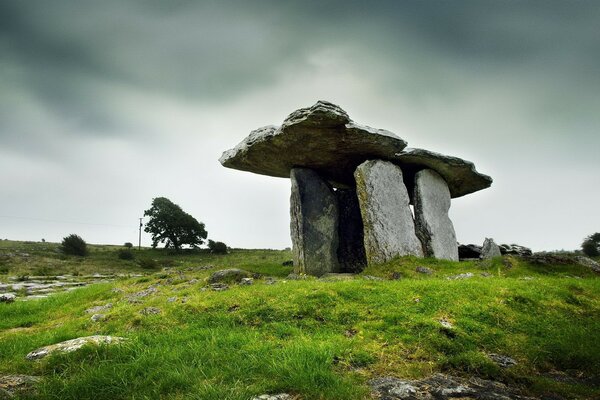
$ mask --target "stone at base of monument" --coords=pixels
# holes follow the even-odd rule
[[[449,260],[458,261],[458,247],[454,227],[448,215],[451,203],[450,191],[446,182],[438,173],[430,169],[424,169],[415,174],[414,202],[416,233],[423,244],[423,248],[426,256]]]
[[[358,166],[354,174],[357,187],[357,192],[364,228],[364,237],[365,251],[368,264],[373,264],[387,261],[397,256],[410,255],[422,257],[423,253],[422,245],[416,235],[413,216],[409,206],[409,198],[407,190],[403,182],[402,169],[390,162],[378,160],[369,160]]]
[[[336,196],[331,186],[314,171],[306,168],[293,168],[290,175],[292,186],[290,204],[291,222],[290,226],[293,246],[294,272],[298,274],[306,274],[318,276],[331,272],[339,272],[339,265],[337,256],[338,244],[338,209]]]
[[[486,238],[484,241],[482,248],[481,254],[481,258],[484,259],[489,259],[501,256],[501,252],[499,246],[492,240],[494,239]]]
[[[358,199],[355,190],[351,189],[339,189],[335,191],[338,202],[339,216],[339,236],[338,259],[341,272],[350,272],[357,273],[362,271],[366,265],[366,259],[364,245],[363,226]]]

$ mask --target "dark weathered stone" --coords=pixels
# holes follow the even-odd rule
[[[291,233],[293,246],[294,266],[294,272],[318,276],[331,272],[339,272],[339,265],[337,257],[338,241],[338,209],[337,200],[333,190],[327,182],[314,171],[306,168],[294,168],[291,172]]]
[[[450,192],[444,179],[436,172],[430,169],[425,169],[418,172],[415,176],[414,202],[416,233],[423,245],[425,255],[429,257],[458,261],[458,247],[454,228],[448,214],[451,203]]]
[[[243,270],[235,268],[231,268],[213,272],[208,279],[209,284],[226,282],[227,283],[235,282],[238,283],[244,278],[249,277],[252,275],[250,272]]]
[[[422,245],[415,233],[415,227],[412,213],[409,206],[409,197],[403,181],[402,172],[400,168],[390,162],[378,160],[371,160],[360,165],[355,172],[357,191],[364,228],[365,254],[369,265],[387,261],[397,256],[408,255],[423,256]]]
[[[521,257],[530,256],[533,254],[532,250],[529,248],[515,244],[500,244],[499,247],[502,255],[516,255]]]
[[[458,246],[459,258],[460,260],[469,259],[479,259],[481,255],[481,246],[473,244],[469,244],[465,245],[461,244]]]
[[[339,234],[338,259],[341,271],[356,273],[361,272],[366,266],[366,258],[365,254],[363,226],[358,199],[355,190],[351,189],[339,189],[335,192],[338,201],[339,215],[339,225],[338,230]]]
[[[295,111],[286,118],[281,127],[269,126],[257,129],[233,149],[224,152],[220,160],[221,164],[226,167],[277,177],[289,177],[292,168],[301,167],[312,169],[336,186],[354,186],[353,172],[359,164],[370,158],[390,159],[406,147],[406,142],[391,132],[358,125],[352,122],[344,110],[333,104],[324,101],[320,101],[311,107]]]

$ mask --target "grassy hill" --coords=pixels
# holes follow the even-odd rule
[[[25,374],[43,377],[34,394],[23,394],[23,398],[48,399],[248,399],[258,394],[287,392],[301,399],[369,399],[368,379],[381,376],[420,378],[439,371],[467,377],[473,376],[505,382],[531,396],[581,399],[600,398],[600,280],[591,270],[577,265],[538,266],[514,257],[478,262],[450,262],[427,259],[401,258],[370,268],[356,278],[342,277],[292,280],[286,278],[292,269],[281,264],[292,257],[288,251],[262,250],[236,250],[222,256],[200,253],[170,254],[164,251],[144,249],[136,253],[136,260],[119,260],[116,246],[94,246],[88,258],[66,257],[56,252],[54,244],[0,242],[0,281],[6,281],[8,276],[67,274],[134,272],[145,274],[54,295],[46,299],[0,304],[0,374]],[[27,353],[39,347],[69,339],[97,334],[127,337],[125,345],[90,347],[74,353],[51,356],[35,362],[24,359]],[[250,286],[231,284],[229,290],[213,291],[205,280],[213,271],[234,266],[263,275]],[[113,306],[105,311],[106,319],[94,323],[85,309],[109,303]],[[508,356],[518,363],[511,368],[501,368],[489,358],[490,352]],[[433,274],[416,273],[416,266],[431,268]],[[148,269],[139,266],[138,260],[156,260],[144,264]],[[473,277],[447,279],[471,272]],[[152,306],[157,314],[146,312]]]

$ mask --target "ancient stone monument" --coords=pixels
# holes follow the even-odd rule
[[[295,272],[320,276],[329,272],[360,272],[367,264],[383,262],[400,255],[422,256],[458,260],[458,248],[454,227],[448,215],[451,199],[489,187],[493,181],[489,176],[478,173],[471,162],[421,149],[406,148],[407,143],[391,132],[359,125],[353,122],[344,110],[330,102],[320,101],[311,107],[296,110],[287,117],[281,126],[267,126],[256,130],[234,148],[225,152],[219,160],[226,167],[272,176],[290,178],[292,183],[291,204],[291,229]]]

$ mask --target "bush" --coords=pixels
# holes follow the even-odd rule
[[[62,239],[61,248],[60,246],[61,251],[65,254],[80,256],[86,256],[88,253],[87,245],[85,241],[79,236],[75,234],[72,234]]]
[[[118,258],[124,260],[132,260],[136,257],[134,257],[134,253],[128,248],[126,249],[120,249],[118,252]]]
[[[158,264],[156,260],[150,259],[140,259],[138,262],[141,268],[146,269],[154,269],[158,268]]]
[[[600,256],[600,233],[594,233],[586,238],[582,244],[582,249],[583,253],[589,257],[596,257]]]
[[[126,249],[131,249],[133,246],[134,245],[130,242],[125,242],[124,245],[124,247],[128,248]]]
[[[208,242],[208,247],[211,253],[220,254],[227,254],[228,249],[226,244],[222,242],[217,242],[210,240]]]

